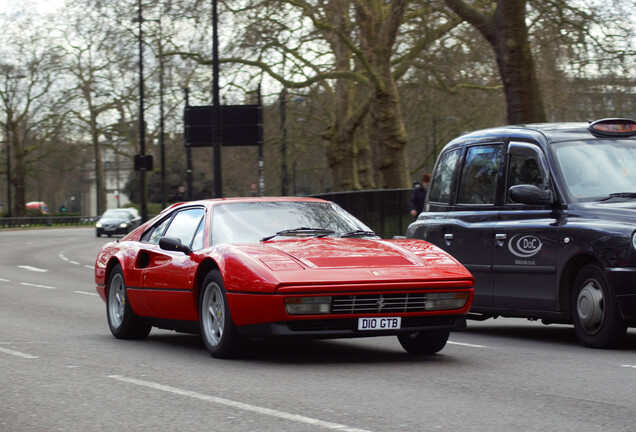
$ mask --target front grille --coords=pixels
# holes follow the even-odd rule
[[[362,314],[410,312],[420,312],[425,311],[426,301],[426,293],[402,293],[398,294],[357,295],[337,296],[332,297],[331,310],[333,314]]]

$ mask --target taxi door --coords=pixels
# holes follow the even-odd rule
[[[444,248],[467,268],[475,278],[475,288],[474,306],[493,306],[493,279],[492,266],[494,242],[493,243],[494,230],[500,211],[498,196],[500,189],[499,185],[504,157],[504,143],[487,143],[467,147],[459,179],[454,207],[447,215],[448,222],[445,227],[444,238]]]
[[[528,205],[514,202],[506,193],[506,202],[494,230],[493,276],[494,280],[494,307],[520,310],[555,311],[558,304],[558,294],[556,277],[557,245],[559,226],[557,215],[549,205]],[[508,148],[506,174],[506,192],[512,186],[522,184],[532,184],[543,190],[550,188],[549,173],[544,156],[539,147],[533,144],[511,142]]]

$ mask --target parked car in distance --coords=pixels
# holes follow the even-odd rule
[[[49,213],[48,206],[45,202],[41,201],[34,201],[30,202],[27,202],[25,205],[27,212],[32,213],[34,213],[38,215],[45,215]]]
[[[420,240],[381,240],[362,223],[334,203],[314,198],[262,198],[207,199],[173,205],[117,242],[108,243],[100,251],[95,264],[95,278],[97,291],[106,304],[107,319],[112,335],[122,339],[145,338],[152,326],[201,334],[205,347],[214,357],[227,358],[239,355],[249,338],[346,338],[395,335],[407,353],[432,354],[445,347],[451,329],[462,328],[473,297],[473,278],[463,266],[436,246]]]
[[[104,234],[108,236],[127,234],[139,226],[141,222],[141,218],[136,208],[132,207],[128,208],[124,208],[110,209],[105,211],[96,223],[96,236],[99,237]]]
[[[483,319],[500,316],[540,319],[545,323],[572,323],[581,343],[585,346],[603,348],[619,345],[630,327],[636,326],[636,122],[628,119],[603,119],[590,123],[568,123],[510,126],[477,131],[457,138],[446,145],[437,159],[424,212],[407,229],[406,238],[427,240],[445,250],[461,262],[475,276],[475,298],[468,318]]]

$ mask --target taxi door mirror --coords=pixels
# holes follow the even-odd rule
[[[551,190],[540,190],[537,186],[528,184],[523,184],[510,187],[508,191],[509,196],[514,202],[532,205],[550,205],[554,203],[554,198]]]

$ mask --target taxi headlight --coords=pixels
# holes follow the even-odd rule
[[[320,296],[318,297],[291,297],[285,298],[285,307],[288,314],[293,315],[329,314],[331,310],[331,296]]]
[[[96,228],[102,228],[102,224],[99,222],[96,223]]]
[[[427,294],[425,309],[428,310],[445,310],[460,309],[464,307],[469,297],[469,292],[446,292],[444,293],[433,293]]]

